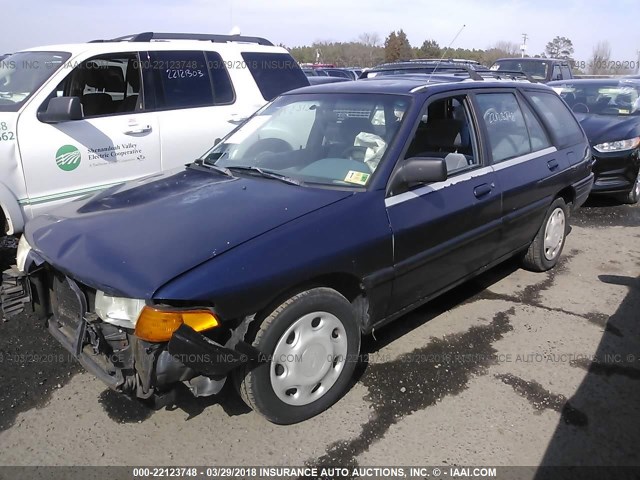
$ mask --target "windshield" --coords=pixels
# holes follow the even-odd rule
[[[543,80],[547,78],[547,74],[550,66],[550,62],[544,61],[536,61],[515,59],[513,60],[503,60],[497,62],[492,65],[491,70],[498,71],[521,71],[527,73],[534,79]]]
[[[203,163],[229,169],[234,174],[255,174],[258,169],[263,176],[265,172],[282,176],[299,183],[351,186],[366,186],[384,156],[388,146],[395,136],[410,101],[409,97],[395,95],[373,94],[308,94],[304,95],[287,95],[279,98],[261,110],[205,155]]]
[[[31,94],[32,94],[71,56],[67,52],[39,52],[31,51],[17,53],[0,60],[0,111],[17,111]]]
[[[613,82],[609,83],[595,82],[568,83],[553,87],[571,108],[576,113],[586,113],[604,115],[617,115],[621,116],[640,115],[640,83]]]

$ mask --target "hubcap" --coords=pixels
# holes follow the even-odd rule
[[[279,399],[288,404],[298,406],[310,404],[324,395],[336,382],[345,365],[347,352],[347,338],[344,326],[336,316],[327,312],[313,312],[302,317],[293,323],[283,334],[276,345],[270,367],[270,376],[272,388]]]
[[[556,208],[550,216],[545,227],[544,246],[544,255],[547,260],[554,260],[557,256],[562,246],[565,234],[565,216],[564,211],[560,208]]]
[[[636,200],[639,196],[640,198],[640,172],[639,172],[636,179],[633,191],[634,193],[634,197]]]

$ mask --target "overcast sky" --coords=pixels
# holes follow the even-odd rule
[[[0,0],[2,5],[2,25],[0,29],[0,54],[40,45],[80,42],[97,38],[108,38],[143,31],[173,31],[207,33],[228,33],[233,26],[239,26],[243,34],[264,36],[274,42],[290,46],[307,45],[317,40],[340,41],[354,40],[363,32],[378,32],[382,42],[391,30],[404,29],[412,45],[419,46],[426,39],[433,38],[443,46],[448,45],[462,25],[467,25],[453,46],[468,48],[487,48],[502,40],[521,44],[521,33],[528,33],[528,54],[541,54],[547,42],[557,35],[568,36],[575,46],[574,60],[588,60],[595,44],[600,40],[608,40],[612,48],[612,59],[636,62],[640,45],[640,30],[636,27],[640,14],[640,0],[372,0],[149,0],[104,0],[100,3],[83,0]]]

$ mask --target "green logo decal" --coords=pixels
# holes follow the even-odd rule
[[[56,160],[57,166],[61,169],[65,171],[71,171],[75,169],[80,165],[81,159],[81,154],[79,150],[74,146],[70,145],[63,145],[56,153]]]

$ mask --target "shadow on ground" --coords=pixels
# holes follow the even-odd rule
[[[546,479],[553,472],[544,468],[551,466],[640,466],[640,347],[640,278],[612,275],[602,275],[598,278],[605,283],[628,287],[628,293],[618,309],[607,321],[622,335],[615,335],[605,330],[593,359],[579,359],[572,362],[572,366],[585,371],[585,378],[569,402],[589,417],[589,424],[583,429],[561,420],[556,429],[548,446],[536,479]],[[619,478],[627,478],[627,472],[608,472]]]

